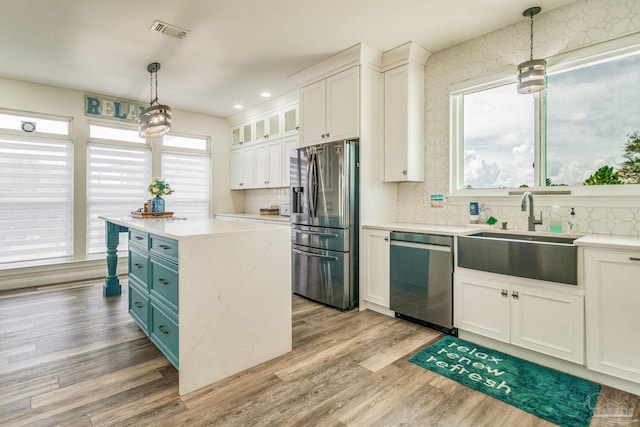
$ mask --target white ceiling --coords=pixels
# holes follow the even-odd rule
[[[160,62],[162,66],[158,73],[159,101],[173,107],[225,117],[237,113],[232,104],[239,103],[249,108],[264,101],[259,92],[269,91],[276,96],[292,91],[295,87],[289,76],[358,43],[362,43],[383,52],[411,40],[434,52],[523,20],[522,11],[531,6],[541,6],[543,12],[568,4],[574,0],[436,0],[87,0],[3,0],[0,15],[0,76],[143,102],[149,101],[149,75],[146,69],[150,62]],[[148,30],[156,19],[190,30],[186,38],[180,40]]]

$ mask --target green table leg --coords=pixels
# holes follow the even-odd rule
[[[107,261],[107,275],[103,289],[103,296],[121,295],[121,287],[119,279],[117,276],[117,247],[119,243],[119,233],[128,231],[128,227],[121,226],[107,221],[105,225],[106,261]]]

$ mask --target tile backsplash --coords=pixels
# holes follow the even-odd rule
[[[640,208],[620,207],[595,207],[573,206],[561,203],[556,203],[560,208],[560,214],[563,224],[563,232],[568,232],[568,221],[570,217],[571,208],[574,207],[575,217],[571,221],[578,225],[574,232],[580,234],[596,234],[640,236]],[[425,197],[416,197],[410,186],[400,185],[398,195],[398,209],[397,216],[399,222],[425,223],[443,225],[469,225],[469,201],[458,200],[451,203],[444,203],[443,208],[432,208],[424,203]],[[481,199],[477,199],[481,207],[481,216],[485,221],[490,215],[498,220],[494,227],[500,227],[502,222],[507,222],[508,229],[515,230],[527,230],[528,208],[526,212],[522,212],[520,206],[520,198],[516,197],[508,203],[483,203]],[[549,231],[551,207],[548,203],[540,203],[536,200],[534,213],[537,219],[542,214],[543,224],[535,226],[537,231]]]
[[[245,190],[245,213],[259,213],[261,208],[267,208],[273,205],[278,205],[285,203],[289,203],[289,187],[283,188],[265,189]]]

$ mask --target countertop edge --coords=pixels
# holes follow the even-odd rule
[[[613,249],[620,250],[629,250],[636,251],[640,250],[640,237],[632,236],[601,235],[600,235],[586,235],[574,241],[574,244],[580,247],[587,248]]]
[[[215,213],[215,217],[227,217],[242,218],[260,220],[265,220],[286,223],[290,223],[290,217],[286,216],[278,215],[264,215],[249,213]]]
[[[275,230],[279,231],[285,228],[276,224],[268,224],[255,221],[249,222],[236,222],[220,220],[209,218],[170,221],[166,220],[129,218],[125,217],[111,217],[99,216],[99,218],[117,225],[138,230],[159,236],[181,241],[189,239],[195,239],[208,236],[218,236],[238,233],[249,232],[255,233],[260,232],[270,232]],[[169,225],[168,230],[163,229],[165,225]]]
[[[464,235],[480,232],[484,228],[469,226],[455,226],[417,223],[386,223],[382,224],[363,224],[362,229],[372,229],[392,231],[410,232],[436,234],[453,236]]]

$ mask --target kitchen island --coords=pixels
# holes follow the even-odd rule
[[[290,251],[289,229],[276,225],[246,222],[234,222],[211,219],[143,219],[102,217],[106,224],[107,263],[108,273],[104,290],[105,296],[118,294],[120,286],[116,274],[118,234],[127,231],[129,238],[129,312],[141,328],[179,371],[179,394],[185,394],[290,351],[292,347]]]

